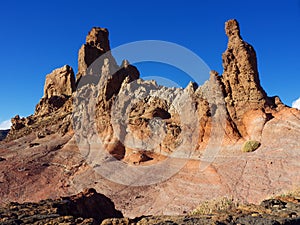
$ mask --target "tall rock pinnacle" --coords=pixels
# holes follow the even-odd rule
[[[235,20],[228,20],[225,25],[225,30],[228,37],[228,45],[226,50],[222,56],[224,70],[222,75],[222,79],[225,89],[225,99],[230,116],[239,128],[240,126],[240,122],[244,113],[250,110],[263,109],[270,104],[267,96],[260,84],[259,76],[257,66],[257,60],[255,51],[253,47],[242,39],[238,22]]]
[[[85,75],[88,68],[97,58],[106,53],[110,51],[109,37],[108,39],[109,34],[108,30],[106,28],[94,27],[89,31],[89,32],[86,38],[86,43],[82,45],[79,51],[78,56],[78,72],[76,76],[77,83],[83,75]],[[109,57],[111,62],[109,63],[115,63],[113,58]]]

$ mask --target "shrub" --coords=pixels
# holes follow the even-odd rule
[[[259,148],[260,146],[260,142],[253,140],[249,140],[245,142],[242,147],[242,151],[245,152],[252,152]]]
[[[234,202],[232,198],[222,197],[224,198],[216,199],[211,201],[207,201],[198,206],[198,207],[191,212],[192,215],[205,215],[215,213],[217,213],[221,211],[224,211],[237,207],[238,203]]]

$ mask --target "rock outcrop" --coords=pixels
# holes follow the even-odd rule
[[[119,218],[123,217],[122,213],[115,209],[114,203],[110,199],[103,195],[98,193],[93,189],[88,189],[76,195],[68,197],[64,197],[54,200],[43,200],[37,203],[26,203],[20,204],[15,202],[7,204],[5,208],[0,208],[0,223],[9,225],[10,224],[74,224],[89,225],[100,224],[105,218]]]
[[[30,131],[24,132],[22,132],[27,127],[33,124],[34,123],[32,118],[34,117],[32,116],[30,116],[26,118],[22,118],[18,115],[17,115],[11,119],[11,128],[8,133],[6,138],[8,141],[14,139],[16,139],[22,136],[30,133]],[[21,133],[20,131],[21,130]]]
[[[18,115],[11,119],[12,125],[7,137],[7,140],[13,140],[29,134],[33,132],[40,133],[46,130],[52,130],[47,133],[51,133],[58,132],[64,134],[71,130],[71,121],[70,114],[72,111],[72,95],[75,90],[75,80],[74,73],[72,67],[66,65],[62,67],[54,70],[49,74],[46,77],[44,88],[44,94],[37,105],[34,114],[25,118],[22,118]]]
[[[112,58],[110,53],[109,34],[108,30],[105,28],[95,27],[91,29],[86,38],[86,43],[82,45],[79,51],[78,56],[78,72],[76,76],[77,83],[80,81],[81,77],[89,73],[88,69],[97,58],[106,53],[107,53],[107,57],[110,58],[110,62],[111,66],[116,66],[116,63],[113,58]]]
[[[229,115],[236,125],[241,136],[247,136],[246,128],[242,122],[243,117],[246,112],[252,110],[265,110],[266,108],[274,106],[261,86],[260,83],[257,65],[257,60],[256,53],[253,47],[242,39],[238,22],[235,20],[228,20],[225,25],[225,30],[228,37],[228,45],[226,50],[222,56],[224,70],[222,76],[222,82],[225,88],[225,99]]]
[[[44,88],[44,95],[36,107],[35,114],[37,116],[43,116],[55,111],[56,111],[64,105],[66,101],[70,98],[72,94],[75,90],[75,80],[74,73],[72,67],[66,65],[62,67],[54,70],[49,74],[46,77]]]
[[[251,205],[239,204],[227,198],[223,200],[207,202],[201,205],[191,213],[185,215],[173,216],[162,215],[152,216],[147,215],[134,218],[124,218],[121,212],[115,209],[114,203],[110,199],[103,195],[98,193],[93,189],[88,189],[76,195],[68,197],[63,197],[53,200],[49,199],[34,203],[22,203],[12,202],[0,208],[0,222],[2,225],[21,224],[27,225],[38,224],[63,224],[86,225],[135,225],[174,224],[204,224],[220,224],[229,225],[233,224],[278,225],[299,224],[300,220],[300,201],[299,196],[288,195],[283,197],[277,197],[262,201],[260,205]]]
[[[2,142],[3,138],[4,140],[7,135],[9,131],[10,130],[0,130],[0,142],[1,140]]]
[[[92,28],[78,54],[78,70],[76,83],[71,67],[66,66],[55,71],[46,77],[44,95],[37,106],[35,114],[24,119],[17,116],[12,119],[12,127],[7,137],[0,145],[0,157],[4,159],[0,163],[0,200],[4,202],[15,200],[22,202],[35,201],[46,198],[56,198],[62,195],[76,193],[86,187],[94,187],[113,199],[116,205],[124,210],[124,214],[132,217],[147,214],[178,214],[192,209],[202,201],[223,196],[231,196],[242,201],[257,203],[268,196],[296,187],[300,186],[299,167],[300,111],[286,107],[278,97],[268,97],[260,84],[255,50],[242,39],[237,21],[231,20],[226,23],[225,31],[228,37],[228,46],[223,55],[224,70],[221,77],[216,71],[212,71],[209,80],[201,87],[191,82],[185,89],[161,87],[153,81],[145,81],[139,78],[140,72],[125,59],[119,67],[109,50],[108,30],[101,28]],[[243,144],[250,140],[260,144],[254,150],[246,153],[241,151]],[[107,175],[114,175],[115,180],[104,176],[101,169],[106,169]],[[173,166],[177,167],[173,174],[166,177],[165,172],[172,171]],[[153,179],[157,177],[162,180],[149,184]],[[116,167],[114,163],[120,163],[123,167]],[[163,165],[167,167],[155,167]]]

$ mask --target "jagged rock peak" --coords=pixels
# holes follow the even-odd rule
[[[186,87],[185,89],[190,93],[194,93],[198,87],[198,84],[195,82],[190,81]]]
[[[70,124],[70,120],[67,116],[72,110],[72,95],[75,90],[75,79],[73,69],[69,65],[65,65],[62,67],[54,70],[49,74],[46,77],[44,88],[44,94],[37,105],[34,114],[26,118],[22,118],[18,115],[11,119],[12,126],[9,133],[7,137],[10,141],[24,136],[34,131],[40,131],[45,126],[49,126],[51,123],[57,126],[55,132],[59,133],[63,135],[68,132],[71,128]],[[51,120],[41,123],[39,122],[51,114]]]
[[[72,94],[75,90],[75,80],[73,68],[68,65],[65,65],[62,67],[54,70],[49,74],[46,77],[44,88],[44,98],[50,98],[53,96],[61,96],[59,95],[71,96]]]
[[[113,58],[110,53],[109,33],[106,28],[94,27],[89,31],[89,32],[86,38],[86,43],[82,45],[78,53],[78,72],[76,76],[77,83],[77,85],[82,76],[86,75],[88,72],[87,70],[92,64],[95,60],[104,54],[107,53],[107,57],[105,57],[110,59],[111,68],[112,67],[117,67],[115,60]],[[96,68],[97,71],[92,71],[95,72],[100,72],[101,67],[100,65],[100,68]]]
[[[41,116],[52,112],[62,107],[75,90],[76,89],[75,84],[75,80],[73,68],[68,65],[62,67],[54,70],[49,74],[46,77],[44,88],[44,95],[36,107],[35,114]]]
[[[220,77],[218,72],[214,70],[211,70],[210,73],[210,80],[216,80],[220,81]]]
[[[247,111],[259,109],[264,109],[271,105],[270,100],[260,84],[259,73],[258,73],[256,52],[253,47],[242,39],[240,35],[240,30],[238,22],[235,20],[230,20],[225,23],[225,31],[228,38],[228,43],[226,51],[222,54],[223,66],[224,70],[221,78],[224,86],[224,93],[228,111],[232,120],[236,123],[238,128],[242,134],[244,129],[241,120],[243,116]]]
[[[122,62],[121,67],[124,67],[126,69],[130,64],[128,60],[126,59],[125,58]]]
[[[262,88],[260,84],[259,76],[257,66],[257,62],[256,53],[253,47],[249,44],[244,41],[240,36],[240,32],[238,22],[235,20],[230,20],[226,22],[225,30],[228,37],[228,46],[226,50],[222,55],[223,65],[224,71],[222,76],[226,91],[226,95],[228,96],[231,103],[235,105],[242,102],[249,101],[263,106],[266,101],[266,93]]]
[[[106,28],[94,27],[89,31],[89,32],[86,38],[86,43],[93,46],[97,46],[97,48],[101,49],[105,52],[109,51],[110,50],[110,46],[108,36],[109,38],[109,33],[107,29]]]
[[[225,24],[225,29],[226,35],[229,37],[227,38],[232,38],[236,37],[241,38],[240,34],[240,30],[238,21],[234,19],[230,19],[232,20],[228,20]]]

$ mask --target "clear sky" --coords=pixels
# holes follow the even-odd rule
[[[238,0],[228,1],[221,0],[207,1],[196,0],[192,1],[162,0],[140,1],[73,1],[69,0],[33,1],[10,0],[1,2],[0,13],[0,66],[1,70],[0,97],[0,123],[16,115],[27,116],[33,113],[36,105],[42,96],[45,76],[53,70],[66,64],[71,65],[77,72],[77,53],[91,27],[95,26],[106,27],[110,32],[110,42],[112,48],[129,42],[143,40],[161,40],[173,42],[188,48],[197,54],[207,63],[210,68],[222,73],[222,63],[221,54],[226,50],[227,38],[224,31],[224,21],[235,17],[240,23],[242,37],[249,43],[253,45],[257,53],[261,83],[269,96],[279,95],[284,103],[291,106],[293,101],[300,97],[299,85],[300,81],[300,0],[276,1],[263,0],[243,1]],[[145,76],[154,74],[146,65],[140,73]]]

